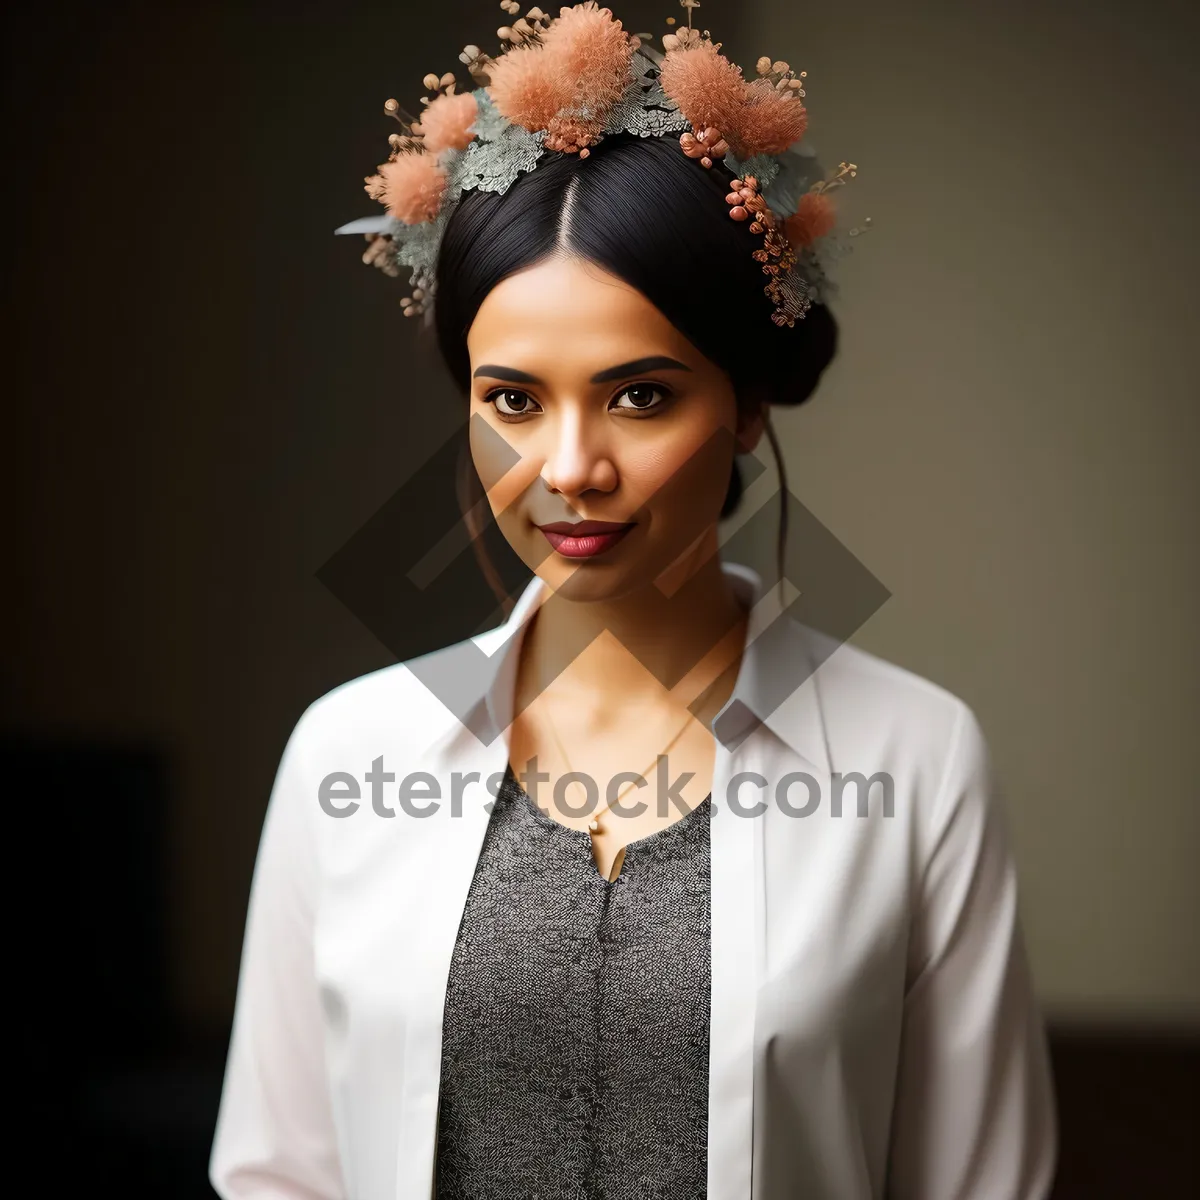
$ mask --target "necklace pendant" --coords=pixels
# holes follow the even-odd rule
[[[591,819],[588,823],[588,830],[591,832],[598,832],[600,829],[600,822],[596,819]]]

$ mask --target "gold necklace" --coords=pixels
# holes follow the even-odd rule
[[[607,832],[601,827],[600,816],[615,805],[631,790],[635,787],[637,783],[630,783],[629,787],[624,790],[611,801],[591,815],[587,827],[589,833],[594,834]],[[644,779],[647,771],[657,764],[658,759],[669,752],[684,734],[692,720],[692,715],[689,710],[686,716],[684,722],[663,751],[656,755],[655,759],[639,776]],[[545,716],[547,725],[570,774],[576,774],[547,709]]]

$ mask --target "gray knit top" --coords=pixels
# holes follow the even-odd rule
[[[541,809],[518,783],[510,767],[492,811],[453,952],[445,1001],[434,1197],[441,1200],[694,1200],[706,1196],[710,994],[710,798],[666,828],[628,844],[620,874],[610,883],[596,867],[588,832],[569,828]]]

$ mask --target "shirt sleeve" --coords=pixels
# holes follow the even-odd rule
[[[1057,1160],[1057,1118],[1044,1027],[1033,994],[1018,911],[1016,871],[1010,852],[1007,825],[986,743],[974,713],[964,704],[960,710],[925,850],[913,919],[886,1194],[890,1200],[1043,1200],[1050,1192]]]
[[[284,751],[266,811],[250,893],[230,1047],[209,1170],[209,1178],[221,1200],[345,1200],[325,1064],[321,1009],[313,958],[313,928],[316,876],[311,807],[316,804],[316,793],[305,789],[302,765],[303,717]]]

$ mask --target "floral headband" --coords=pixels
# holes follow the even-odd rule
[[[404,132],[389,136],[390,156],[365,182],[367,195],[386,206],[386,215],[349,222],[336,234],[362,233],[371,241],[363,260],[394,276],[410,268],[412,293],[401,300],[405,314],[432,317],[438,248],[450,215],[464,191],[504,192],[549,151],[578,154],[583,160],[606,135],[622,132],[648,137],[678,132],[681,151],[707,169],[719,160],[736,176],[726,197],[729,216],[763,238],[753,255],[768,278],[763,290],[774,305],[771,320],[788,328],[836,290],[827,275],[830,262],[851,247],[833,236],[838,218],[831,192],[856,176],[857,164],[844,162],[825,178],[812,148],[796,146],[807,130],[805,72],[794,73],[787,62],[760,57],[752,82],[720,52],[721,44],[691,25],[698,0],[680,0],[689,24],[662,37],[663,53],[651,47],[652,34],[628,34],[608,9],[588,0],[549,17],[535,6],[497,33],[504,46],[496,58],[469,44],[459,56],[477,87],[460,93],[453,73],[425,75],[421,117],[415,120],[390,98],[384,108]],[[502,0],[501,7],[510,16],[520,13],[518,0]],[[853,238],[870,227],[870,217],[848,232]]]

